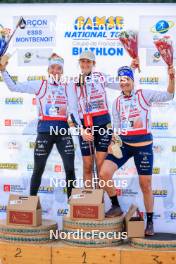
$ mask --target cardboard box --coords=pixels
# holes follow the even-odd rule
[[[144,220],[142,216],[137,207],[138,206],[132,205],[131,205],[125,217],[125,222],[126,230],[128,237],[128,238],[139,237],[144,237]],[[134,217],[135,212],[138,215]]]
[[[34,227],[42,224],[42,211],[40,201],[38,196],[25,196],[10,194],[7,209],[7,225],[15,225],[32,226]]]
[[[70,218],[73,219],[86,219],[103,220],[105,216],[104,201],[104,193],[102,189],[79,189],[73,188],[72,193],[70,200]]]

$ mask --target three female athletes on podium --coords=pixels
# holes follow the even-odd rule
[[[70,114],[72,121],[79,131],[79,139],[83,162],[83,177],[85,183],[89,182],[92,188],[92,177],[93,161],[95,160],[97,170],[98,178],[106,183],[104,189],[108,194],[112,203],[111,209],[106,213],[106,217],[113,217],[121,215],[123,213],[119,204],[115,187],[110,187],[107,183],[112,180],[114,172],[122,166],[133,156],[134,161],[139,177],[139,182],[143,195],[147,218],[147,223],[145,231],[146,235],[154,235],[153,220],[153,206],[152,181],[153,159],[153,139],[151,131],[151,106],[153,102],[165,102],[173,99],[175,87],[175,71],[172,65],[168,70],[168,86],[166,91],[149,90],[137,88],[134,82],[134,69],[139,63],[138,59],[133,60],[130,67],[126,66],[119,68],[117,74],[118,82],[103,73],[94,71],[96,60],[94,54],[90,51],[84,51],[79,58],[79,64],[81,72],[77,80],[66,83],[62,81],[64,62],[63,58],[54,53],[51,56],[49,60],[48,71],[49,76],[48,80],[19,83],[14,82],[4,66],[0,65],[1,74],[5,83],[10,90],[16,92],[35,94],[37,100],[38,118],[37,137],[34,152],[34,170],[31,178],[30,191],[30,195],[36,195],[40,186],[42,177],[48,157],[54,144],[55,144],[62,159],[66,176],[68,199],[70,196],[75,178],[74,161],[74,147],[72,137],[69,132],[64,134],[51,134],[51,128],[64,128],[69,131],[68,118]],[[120,95],[115,99],[112,108],[112,129],[110,129],[111,120],[106,91],[106,87],[117,89],[121,91]],[[115,155],[113,150],[116,143],[120,151],[120,155]]]

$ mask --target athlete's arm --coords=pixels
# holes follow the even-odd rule
[[[170,66],[168,69],[169,82],[167,90],[168,93],[174,94],[175,90],[175,70],[173,66]]]
[[[118,133],[119,131],[118,132],[120,125],[119,112],[118,114],[116,103],[117,105],[117,100],[118,99],[114,100],[112,107],[112,120],[113,130],[114,134]]]
[[[7,71],[5,70],[3,71],[1,71],[2,77],[7,86],[10,91],[15,92],[27,93],[32,94],[36,94],[39,90],[42,83],[40,82],[42,81],[29,81],[21,83],[13,81],[11,77]]]

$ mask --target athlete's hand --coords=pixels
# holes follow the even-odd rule
[[[138,68],[139,66],[140,61],[139,63],[139,57],[138,57],[134,59],[133,58],[130,66],[130,67],[134,69]]]
[[[173,65],[172,65],[168,67],[168,73],[169,77],[173,78],[174,76],[175,78],[175,69]]]
[[[94,136],[92,135],[90,130],[86,129],[82,129],[81,131],[81,135],[82,135],[84,141],[93,141],[94,140]]]
[[[111,141],[111,142],[108,148],[108,154],[113,154],[112,146],[114,145],[114,141]]]
[[[5,70],[8,63],[8,59],[9,59],[7,55],[5,55],[1,57],[0,60],[0,71],[4,71]]]

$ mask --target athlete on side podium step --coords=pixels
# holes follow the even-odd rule
[[[34,153],[34,168],[31,180],[30,189],[30,195],[37,195],[41,182],[42,175],[44,171],[47,160],[55,143],[57,148],[57,149],[62,159],[66,175],[67,191],[68,198],[70,197],[73,184],[74,179],[75,181],[74,158],[74,147],[72,138],[67,132],[64,136],[63,133],[59,133],[60,128],[64,128],[68,132],[69,125],[67,121],[69,104],[71,96],[67,88],[67,84],[61,81],[61,77],[63,73],[64,60],[54,52],[49,59],[48,72],[49,76],[48,80],[40,81],[41,80],[33,81],[29,81],[22,83],[18,83],[14,82],[6,70],[6,65],[0,65],[0,69],[3,79],[10,91],[24,93],[35,94],[37,100],[38,114],[38,122],[37,135]],[[58,134],[50,133],[52,127],[55,132],[58,128]]]
[[[153,220],[153,210],[154,202],[152,190],[153,153],[152,147],[153,145],[153,139],[151,131],[151,104],[154,102],[165,102],[174,99],[175,83],[175,70],[173,66],[168,68],[168,84],[167,91],[160,91],[149,89],[140,89],[136,86],[135,88],[133,71],[127,65],[118,69],[118,75],[120,82],[121,94],[114,101],[112,110],[113,120],[113,125],[117,132],[120,127],[121,133],[118,137],[115,132],[108,150],[108,155],[102,166],[100,173],[100,178],[106,182],[112,179],[114,172],[119,168],[126,163],[129,158],[133,157],[139,177],[139,182],[143,195],[145,208],[147,213],[147,223],[145,231],[146,235],[154,235]],[[119,215],[120,206],[118,201],[115,187],[110,188],[106,185],[105,189],[112,201],[112,207],[106,214],[107,217],[113,217]],[[122,129],[126,129],[126,133],[122,133]]]

